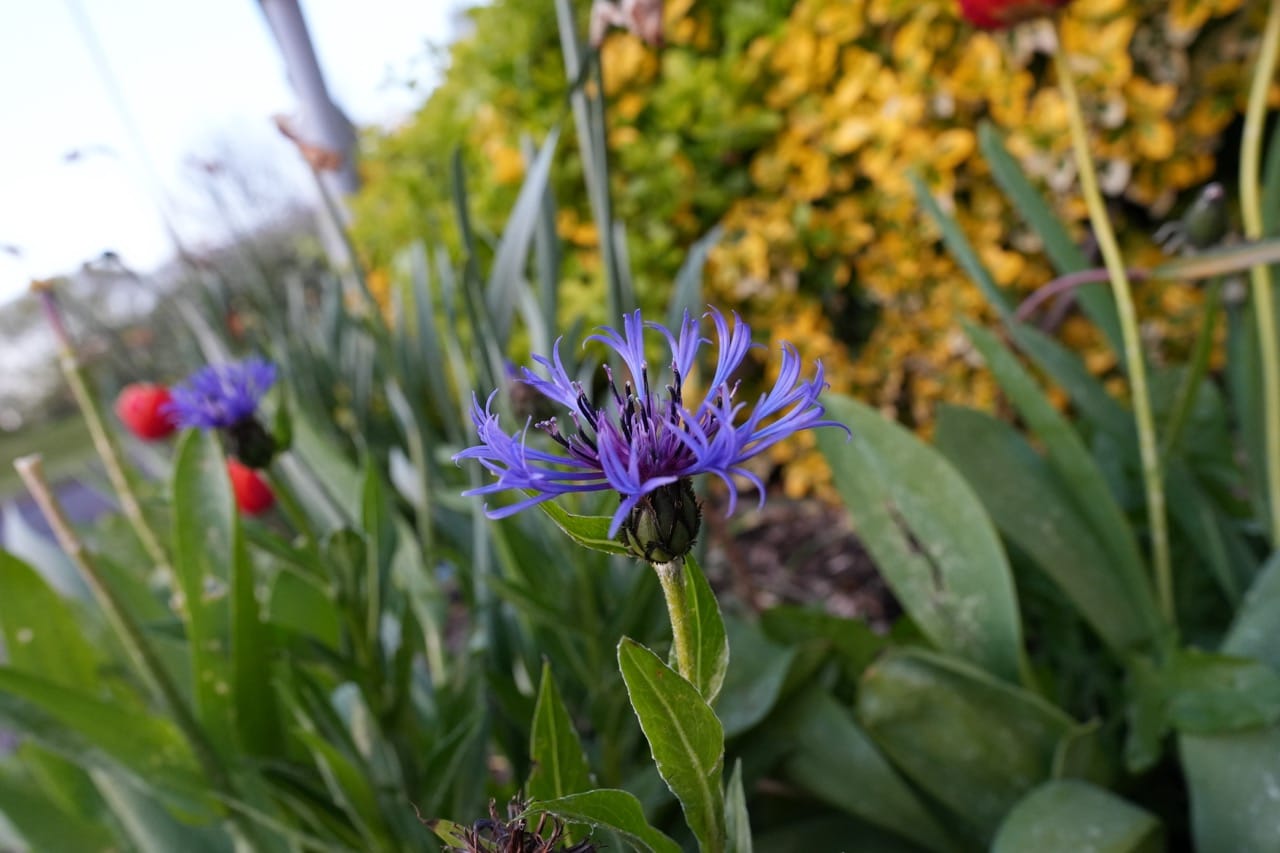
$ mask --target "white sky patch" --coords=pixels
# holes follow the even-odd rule
[[[145,271],[162,263],[173,252],[159,213],[152,173],[161,178],[164,202],[176,211],[193,189],[187,159],[212,140],[231,138],[258,165],[268,165],[278,174],[281,195],[308,196],[310,180],[291,146],[275,132],[271,116],[296,110],[296,101],[256,0],[218,0],[176,3],[171,0],[47,0],[0,4],[0,221],[0,248],[14,247],[18,254],[0,250],[0,303],[24,292],[31,279],[68,272],[107,250],[116,251],[129,266]],[[333,97],[356,124],[392,124],[412,112],[436,77],[427,46],[448,40],[451,15],[467,0],[380,0],[361,4],[344,0],[300,0]],[[123,125],[72,15],[76,7],[89,20],[140,133],[152,166],[148,170]],[[197,244],[211,235],[187,232],[193,223],[178,216],[183,238]],[[70,163],[65,158],[72,150],[86,153]],[[415,78],[416,92],[403,84]]]

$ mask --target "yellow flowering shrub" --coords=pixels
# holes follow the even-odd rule
[[[997,393],[960,331],[959,319],[989,320],[982,296],[941,246],[938,231],[920,210],[908,177],[914,169],[946,211],[954,214],[998,284],[1019,300],[1054,277],[1036,237],[1027,231],[994,183],[978,150],[976,128],[985,119],[1001,130],[1008,148],[1087,247],[1087,217],[1076,190],[1065,108],[1046,58],[1054,32],[1044,21],[997,33],[978,32],[961,20],[953,0],[666,0],[666,45],[653,49],[627,33],[611,33],[600,53],[616,214],[625,225],[642,305],[665,306],[671,280],[691,243],[719,222],[726,235],[711,254],[705,281],[708,299],[743,312],[762,331],[795,342],[806,359],[822,358],[833,388],[852,392],[926,431],[938,401],[990,405]],[[514,0],[475,11],[475,36],[455,47],[447,80],[408,127],[372,141],[366,185],[358,206],[357,236],[375,266],[428,227],[448,227],[447,155],[455,144],[467,152],[478,223],[496,232],[523,176],[520,134],[540,138],[553,123],[567,128],[557,167],[558,231],[567,244],[565,314],[600,319],[598,239],[582,187],[553,16]],[[1136,264],[1157,258],[1148,235],[1173,211],[1181,195],[1216,176],[1224,131],[1241,115],[1263,7],[1238,0],[1076,0],[1059,16],[1057,32],[1070,53],[1090,126],[1104,190],[1112,200],[1129,257]],[[1184,348],[1197,319],[1199,295],[1192,287],[1161,283],[1138,288],[1139,311],[1160,358]],[[1115,360],[1088,321],[1070,314],[1055,331],[1099,374],[1114,372]],[[819,487],[823,476],[807,450],[787,447],[786,490],[796,495]]]

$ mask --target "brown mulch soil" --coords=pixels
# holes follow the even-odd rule
[[[885,630],[902,611],[869,556],[852,531],[846,511],[815,501],[793,501],[771,498],[761,510],[740,502],[737,514],[726,520],[723,507],[713,500],[704,507],[703,533],[708,537],[707,574],[715,589],[726,591],[758,612],[781,603],[815,605],[835,615],[865,620],[879,630]]]

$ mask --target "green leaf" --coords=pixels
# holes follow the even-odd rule
[[[1247,270],[1254,266],[1280,263],[1280,238],[1265,238],[1251,242],[1214,248],[1164,262],[1151,269],[1148,274],[1151,279],[1180,281],[1209,278]]]
[[[196,827],[178,822],[160,803],[135,786],[120,773],[101,769],[91,771],[95,784],[131,843],[129,849],[144,853],[169,853],[180,850],[184,853],[230,853],[232,846],[218,824]]]
[[[550,132],[527,173],[514,206],[503,230],[490,273],[487,290],[488,310],[494,321],[494,333],[498,340],[508,340],[519,287],[526,286],[524,273],[537,222],[540,218],[553,156],[559,137],[558,127]]]
[[[1011,336],[1019,348],[1029,356],[1070,396],[1073,403],[1083,416],[1116,439],[1137,459],[1137,436],[1132,415],[1108,393],[1104,385],[1090,373],[1079,355],[1033,326],[1012,322],[1008,327]]]
[[[654,853],[680,853],[680,846],[667,836],[649,825],[645,819],[643,808],[634,795],[622,790],[600,789],[548,801],[531,803],[525,815],[551,814],[566,822],[583,824],[616,832],[637,849]]]
[[[992,853],[1022,853],[1029,850],[1038,853],[1158,853],[1164,849],[1160,823],[1154,816],[1103,789],[1079,780],[1054,780],[1045,783],[1026,795],[1013,809],[1002,824],[991,847]]]
[[[467,837],[468,827],[443,819],[432,819],[427,822],[428,826],[437,837],[451,848],[467,849],[469,845]],[[485,842],[482,839],[482,843],[491,844],[491,842]]]
[[[917,174],[911,173],[909,177],[918,202],[940,228],[944,242],[954,259],[981,291],[989,304],[1003,320],[1007,320],[1012,317],[1012,309],[1006,296],[1000,289],[968,240],[956,219],[946,214]]]
[[[1135,595],[1118,574],[1104,544],[1071,497],[1058,474],[1013,427],[989,415],[974,410],[942,406],[937,417],[935,443],[968,480],[1003,535],[1022,549],[1061,589],[1099,636],[1117,652],[1149,642],[1158,616],[1151,595]]]
[[[676,275],[672,294],[667,313],[667,328],[672,329],[679,329],[686,310],[695,317],[702,308],[702,284],[703,270],[710,252],[719,242],[723,235],[723,226],[717,224],[690,246]]]
[[[730,658],[725,625],[715,594],[692,553],[685,555],[682,574],[688,603],[692,617],[690,626],[693,636],[694,670],[693,682],[708,704],[714,703],[722,688]]]
[[[996,531],[973,491],[941,454],[871,408],[844,396],[826,395],[828,416],[851,427],[852,440],[835,430],[819,431],[818,444],[831,466],[836,483],[858,533],[910,616],[937,647],[949,650],[1012,682],[1024,670],[1019,613],[1010,570]]]
[[[5,772],[0,774],[0,818],[7,818],[32,851],[110,851],[117,848],[117,842],[102,823],[93,822],[91,816],[66,812],[29,782]],[[0,849],[5,849],[3,833],[0,833]]]
[[[1027,178],[1018,163],[1005,149],[999,131],[988,121],[979,124],[979,145],[992,170],[993,177],[1043,243],[1047,254],[1060,275],[1082,270],[1090,266],[1087,258],[1040,193]],[[1123,354],[1122,338],[1117,309],[1109,291],[1104,285],[1080,288],[1076,297],[1088,316],[1104,334],[1115,352]]]
[[[1164,627],[1154,603],[1154,597],[1133,530],[1120,508],[1099,468],[1068,420],[1053,407],[1026,371],[990,331],[966,323],[966,331],[997,380],[1033,433],[1044,445],[1046,459],[1068,497],[1093,530],[1126,592],[1125,596],[1139,611],[1146,634],[1152,638],[1161,636]]]
[[[253,754],[269,754],[281,746],[274,692],[270,687],[271,636],[263,624],[256,592],[256,580],[239,524],[224,457],[214,434],[189,429],[178,446],[173,476],[175,567],[185,606],[197,715],[217,745],[228,749],[233,730],[240,746]]]
[[[793,645],[815,640],[829,645],[840,661],[847,676],[855,681],[887,644],[886,639],[872,630],[865,621],[837,616],[811,606],[779,605],[761,614],[761,625],[768,637]],[[731,648],[738,648],[739,642],[731,630]],[[733,667],[731,663],[730,674],[732,678]]]
[[[1221,646],[1226,653],[1255,659],[1280,672],[1280,643],[1276,642],[1280,634],[1280,552],[1276,552],[1265,563],[1254,580]]]
[[[563,531],[579,544],[588,548],[606,553],[627,556],[633,556],[630,551],[616,540],[607,536],[612,519],[606,516],[584,516],[569,513],[553,501],[544,501],[538,505],[556,524]]]
[[[912,840],[927,850],[946,851],[955,849],[944,829],[940,827],[913,791],[854,720],[851,714],[827,693],[814,686],[786,705],[778,720],[775,736],[788,743],[783,768],[786,778],[807,790],[815,797],[861,819]]]
[[[214,436],[201,430],[187,430],[178,444],[173,471],[174,568],[183,598],[182,613],[186,621],[196,715],[216,745],[229,750],[232,738],[232,698],[230,667],[227,658],[229,642],[227,616],[228,567],[232,565],[236,542],[233,498],[223,456]]]
[[[726,827],[729,853],[752,853],[753,849],[750,824],[745,792],[742,779],[742,763],[740,759],[735,762],[726,793]]]
[[[4,546],[3,550],[34,568],[54,590],[64,597],[88,601],[92,600],[91,593],[75,566],[57,544],[37,531],[12,502],[0,501],[0,541]]]
[[[293,733],[310,750],[331,797],[337,802],[360,832],[366,842],[377,847],[386,842],[385,829],[382,816],[379,810],[377,794],[370,779],[356,763],[351,760],[336,746],[329,742],[316,731],[298,727]]]
[[[735,652],[728,665],[718,713],[726,738],[745,732],[765,718],[780,698],[787,676],[797,653],[795,648],[782,646],[770,641],[758,627],[745,619],[730,617],[727,622],[730,646]]]
[[[70,603],[54,592],[35,569],[5,551],[0,551],[0,629],[3,633],[3,644],[9,663],[16,669],[41,676],[66,687],[88,687],[97,683],[104,660],[100,650],[89,642],[82,631],[84,617],[75,613]]]
[[[541,681],[531,728],[530,758],[534,766],[525,787],[527,795],[536,800],[550,800],[587,791],[591,786],[590,769],[578,736],[552,677],[549,662],[544,661]]]
[[[0,667],[0,718],[44,746],[85,767],[121,767],[139,781],[172,801],[181,800],[186,806],[200,808],[206,789],[183,737],[168,719],[154,716],[136,706],[101,700],[78,690],[6,667]]]
[[[1191,801],[1191,821],[1196,850],[1206,853],[1273,850],[1280,835],[1280,786],[1276,780],[1277,758],[1280,754],[1280,723],[1266,728],[1212,735],[1182,734],[1179,738],[1179,749]],[[1251,586],[1221,648],[1224,654],[1251,657],[1277,670],[1276,627],[1280,620],[1280,553],[1273,554]]]
[[[964,662],[921,650],[893,651],[866,671],[858,693],[858,716],[874,740],[915,783],[943,803],[970,826],[984,843],[990,840],[1005,815],[1024,794],[1050,777],[1058,743],[1079,728],[1066,714],[1034,694],[998,680]]]
[[[659,773],[682,805],[688,824],[704,849],[722,850],[725,839],[722,776],[724,753],[723,729],[715,714],[696,688],[664,663],[650,650],[628,638],[623,638],[618,647],[619,663],[632,705],[652,752]]]
[[[1263,727],[1280,721],[1280,674],[1255,660],[1186,649],[1178,652],[1163,675],[1163,684],[1167,696],[1169,720],[1178,731],[1197,734],[1214,734],[1237,730]]]
[[[341,635],[341,616],[331,596],[314,581],[291,571],[280,571],[272,583],[268,603],[268,620],[273,625],[293,631],[320,642],[335,650],[340,649]]]
[[[1273,851],[1280,836],[1280,786],[1276,781],[1276,756],[1280,756],[1280,725],[1271,728],[1217,735],[1180,735],[1179,740],[1180,758],[1190,794],[1192,831],[1196,850],[1200,853],[1239,853],[1243,851]]]

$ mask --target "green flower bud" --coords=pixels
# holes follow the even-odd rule
[[[682,478],[676,482],[659,488],[644,496],[631,512],[622,526],[618,540],[636,556],[651,563],[668,563],[688,553],[694,544],[700,527],[701,513],[690,479]]]
[[[250,468],[261,469],[269,465],[277,450],[277,443],[256,418],[251,417],[223,429],[229,442],[231,455]]]
[[[1221,184],[1215,182],[1205,186],[1181,219],[1187,243],[1193,248],[1202,250],[1220,244],[1227,232],[1229,223],[1225,192]]]

